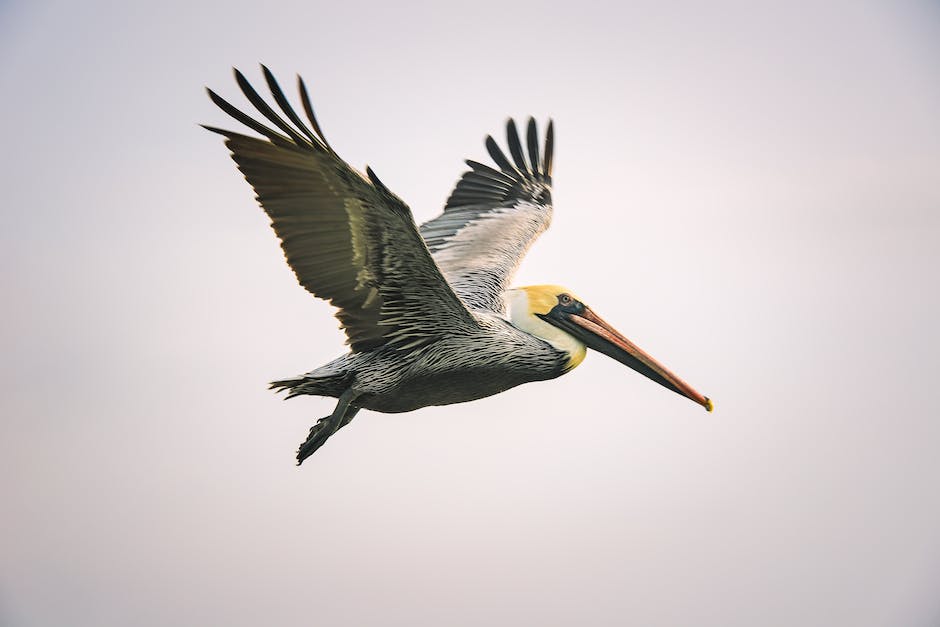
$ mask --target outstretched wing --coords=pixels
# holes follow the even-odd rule
[[[244,114],[209,89],[209,97],[226,113],[266,138],[262,139],[207,126],[209,130],[223,135],[236,163],[257,194],[257,199],[270,218],[286,257],[300,284],[314,295],[332,302],[353,351],[365,351],[388,345],[400,349],[417,348],[466,325],[474,325],[473,318],[445,280],[417,230],[410,209],[367,168],[367,178],[349,166],[331,149],[318,125],[303,80],[298,78],[300,96],[312,130],[295,113],[270,71],[262,66],[267,85],[288,123],[263,100],[237,69],[234,74],[243,93],[261,114],[281,132],[272,129]]]
[[[544,157],[540,159],[538,131],[534,119],[530,118],[527,129],[528,162],[525,155],[515,123],[510,119],[507,123],[507,139],[512,162],[505,155],[490,135],[486,139],[486,148],[499,170],[471,160],[466,161],[471,170],[463,174],[449,198],[441,215],[421,225],[420,232],[438,265],[457,294],[469,307],[499,312],[506,311],[502,297],[523,257],[536,238],[549,226],[552,213],[551,196],[553,145],[553,124],[549,120],[544,147]]]

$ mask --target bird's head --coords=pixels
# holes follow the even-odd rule
[[[557,349],[569,354],[568,371],[580,364],[589,348],[599,351],[630,367],[648,378],[712,411],[713,405],[709,399],[699,393],[626,338],[598,316],[569,290],[556,285],[537,285],[510,290],[507,294],[510,320],[514,326],[547,342]]]

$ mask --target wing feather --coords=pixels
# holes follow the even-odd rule
[[[278,105],[296,127],[308,137],[312,143],[319,141],[324,141],[322,136],[318,139],[306,126],[296,113],[283,92],[272,73],[267,67],[262,64],[261,68],[270,91],[275,100]]]
[[[497,143],[491,136],[487,136],[485,143],[487,150],[491,157],[500,167],[504,173],[518,174]]]
[[[527,127],[527,143],[531,166],[531,172],[538,174],[540,170],[540,161],[538,139],[537,128],[534,118],[530,117]]]
[[[368,351],[385,345],[400,350],[414,349],[475,323],[470,313],[449,286],[417,230],[410,209],[382,183],[370,168],[367,178],[340,159],[324,139],[302,80],[298,80],[302,103],[313,130],[305,125],[290,105],[270,71],[262,65],[264,77],[278,106],[290,123],[270,107],[237,69],[235,80],[250,103],[285,136],[252,118],[209,90],[210,97],[224,112],[266,138],[262,139],[213,127],[205,127],[224,136],[237,166],[251,184],[279,239],[287,261],[301,285],[314,295],[327,300],[338,308],[337,314],[353,351]]]
[[[525,174],[529,174],[522,147],[519,134],[514,121],[510,118],[507,122],[507,139],[511,155],[519,172]]]

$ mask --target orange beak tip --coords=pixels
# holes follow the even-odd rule
[[[704,407],[706,408],[707,412],[712,412],[714,408],[714,405],[712,401],[707,397],[705,397],[705,403]]]

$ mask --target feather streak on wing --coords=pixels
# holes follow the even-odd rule
[[[299,80],[302,104],[311,126],[305,125],[290,105],[270,71],[262,66],[265,80],[287,121],[265,102],[239,71],[234,71],[239,87],[258,112],[285,135],[246,115],[210,90],[210,98],[225,112],[266,138],[262,139],[212,127],[205,128],[224,136],[233,159],[256,192],[258,202],[269,216],[288,262],[300,284],[314,295],[332,302],[353,351],[365,351],[384,346],[408,351],[475,324],[474,319],[446,281],[417,230],[410,209],[369,171],[368,179],[339,158],[326,141],[315,118],[305,85]]]

